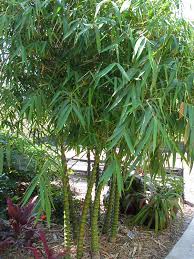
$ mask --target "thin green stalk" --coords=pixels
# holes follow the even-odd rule
[[[70,251],[71,243],[71,233],[70,216],[69,197],[69,179],[67,173],[67,162],[65,154],[65,149],[64,144],[61,144],[61,158],[63,169],[63,174],[62,178],[63,184],[64,204],[64,247],[69,251]],[[65,257],[68,258],[71,256],[69,255]]]
[[[113,177],[112,179],[110,188],[110,192],[108,202],[108,206],[104,222],[103,226],[102,233],[108,233],[108,232],[110,228],[111,219],[114,202],[115,192],[115,182]]]
[[[70,214],[70,218],[73,234],[73,239],[76,240],[78,231],[78,219],[76,215],[74,204],[74,199],[73,201],[72,193],[70,189],[70,185],[68,185],[68,192],[69,202]]]
[[[81,217],[79,233],[77,247],[77,257],[78,259],[82,258],[83,254],[83,248],[84,238],[85,228],[87,221],[87,215],[91,200],[91,196],[93,187],[95,183],[96,177],[96,169],[97,165],[99,162],[99,154],[96,154],[95,157],[94,166],[91,174],[90,179],[88,183],[87,193],[86,194]]]
[[[100,176],[100,171],[99,164],[98,162],[96,169],[96,176],[95,189],[95,193],[97,193],[98,187]]]
[[[90,150],[88,147],[87,152],[87,182],[89,182],[91,171],[91,161]],[[91,223],[92,208],[92,201],[90,201],[89,216],[90,214],[89,219],[89,223]]]
[[[114,206],[114,211],[112,221],[111,230],[110,241],[114,242],[117,234],[118,229],[119,215],[120,198],[120,194],[116,185],[115,195]]]
[[[91,244],[92,258],[95,259],[101,258],[100,257],[99,248],[100,250],[99,237],[98,220],[99,216],[100,200],[100,196],[105,183],[101,182],[98,187],[96,194],[95,200],[94,202],[92,214],[91,229]]]

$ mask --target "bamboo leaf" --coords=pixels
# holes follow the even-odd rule
[[[146,42],[147,41],[145,37],[143,36],[141,36],[137,41],[135,45],[133,55],[132,60],[134,60],[136,56],[136,58],[137,60],[140,56],[144,48],[145,48]]]
[[[81,108],[77,108],[76,105],[74,105],[72,106],[75,113],[83,127],[85,127],[85,121],[80,109]]]
[[[58,119],[57,126],[57,130],[60,131],[64,126],[67,121],[70,114],[72,110],[72,109],[71,105],[66,105],[62,111],[61,112]]]
[[[112,162],[107,168],[102,175],[99,181],[100,184],[102,182],[107,183],[112,176],[115,170],[115,164],[113,160]]]
[[[99,2],[96,7],[95,15],[95,19],[96,18],[103,4],[107,3],[108,2],[110,1],[108,0],[104,0],[100,2]]]
[[[123,77],[128,81],[130,81],[130,79],[128,75],[122,66],[118,63],[117,62],[117,67],[118,67]]]
[[[131,138],[128,132],[125,130],[124,135],[125,140],[128,146],[131,153],[133,154],[135,151],[132,143]]]
[[[122,5],[120,9],[120,13],[124,12],[124,11],[128,10],[131,5],[131,0],[125,0]]]
[[[101,42],[99,29],[96,27],[95,27],[96,41],[97,49],[99,54],[101,51]]]
[[[156,148],[157,139],[158,129],[158,125],[157,120],[158,119],[154,118],[153,129],[153,154]]]
[[[109,65],[101,71],[99,71],[101,72],[97,74],[97,78],[101,78],[108,74],[115,66],[115,63]]]

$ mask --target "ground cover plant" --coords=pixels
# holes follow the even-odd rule
[[[172,155],[175,162],[177,153],[191,165],[194,157],[193,141],[194,137],[193,124],[193,77],[193,27],[181,18],[177,1],[140,0],[136,1],[53,1],[25,1],[5,0],[0,5],[1,14],[0,19],[0,58],[2,66],[0,76],[1,87],[0,96],[0,107],[1,127],[15,133],[30,135],[35,142],[47,138],[52,141],[52,145],[45,145],[52,154],[45,157],[24,198],[24,204],[30,198],[35,188],[39,188],[39,197],[42,210],[46,212],[49,225],[53,204],[51,180],[54,174],[61,184],[63,192],[64,238],[64,246],[69,254],[65,257],[70,257],[70,249],[73,242],[77,242],[77,259],[81,258],[83,254],[85,229],[88,213],[91,212],[91,254],[93,258],[100,258],[99,231],[98,223],[99,219],[100,196],[103,188],[108,181],[110,182],[110,196],[103,229],[113,243],[116,238],[119,217],[120,197],[128,172],[139,166],[146,172],[151,173],[152,177],[165,175],[164,165]],[[70,188],[66,154],[72,148],[78,153],[84,150],[94,155],[94,164],[88,175],[88,186],[80,218],[76,217],[72,195]],[[99,172],[99,165],[102,152],[106,154],[105,166],[101,176]],[[91,195],[94,184],[97,190],[92,204]],[[184,141],[183,147],[179,144]]]

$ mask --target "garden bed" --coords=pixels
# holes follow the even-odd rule
[[[166,230],[158,232],[160,233],[156,235],[154,232],[141,227],[128,227],[125,225],[126,219],[122,217],[122,222],[120,222],[119,231],[115,244],[107,242],[107,237],[102,235],[101,240],[101,259],[114,259],[118,258],[127,259],[131,258],[134,259],[161,259],[165,258],[172,248],[177,241],[183,233],[192,219],[194,215],[194,207],[185,204],[183,210],[183,215],[178,214],[177,218]],[[50,231],[44,226],[47,236],[48,242],[51,248],[58,252],[62,249],[63,237],[63,230],[60,225],[52,224]],[[27,254],[25,250],[15,251],[14,248],[8,252],[0,257],[3,259],[24,258],[34,258],[28,254]],[[83,259],[90,258],[90,235],[86,236],[85,253]],[[76,249],[74,245],[72,248],[73,258],[76,258]],[[86,233],[90,233],[87,230]]]

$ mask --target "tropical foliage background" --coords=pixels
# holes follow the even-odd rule
[[[39,194],[39,212],[46,211],[48,225],[51,221],[52,209],[55,205],[53,201],[53,191],[51,183],[54,178],[61,182],[63,193],[64,232],[64,247],[70,252],[72,242],[77,242],[77,259],[83,256],[84,234],[89,211],[91,219],[91,250],[93,258],[99,258],[100,249],[99,242],[99,218],[100,198],[102,190],[107,183],[110,185],[109,203],[105,217],[103,231],[110,236],[110,241],[114,241],[116,237],[119,217],[120,198],[126,181],[134,168],[140,168],[153,179],[159,176],[165,181],[166,175],[165,166],[173,159],[174,164],[178,154],[192,167],[194,155],[194,96],[193,91],[194,69],[193,55],[194,51],[194,36],[192,24],[183,20],[180,14],[179,1],[160,0],[116,1],[70,1],[38,0],[34,1],[6,0],[0,3],[0,60],[1,64],[0,79],[1,84],[0,97],[0,105],[1,131],[18,137],[23,136],[40,153],[32,152],[33,161],[36,165],[31,182],[23,200],[24,205],[35,192]],[[74,200],[70,188],[66,152],[73,149],[78,155],[82,150],[94,155],[94,163],[88,175],[88,186],[79,221],[75,212]],[[157,230],[164,225],[164,217],[160,219],[159,209],[161,205],[157,205],[158,210],[154,215]],[[6,147],[1,143],[1,165],[8,156],[10,144]],[[104,169],[100,174],[99,165],[102,155],[106,157]],[[175,208],[163,205],[164,215]],[[94,184],[96,188],[94,201],[90,201]],[[144,211],[138,219],[145,215]]]

